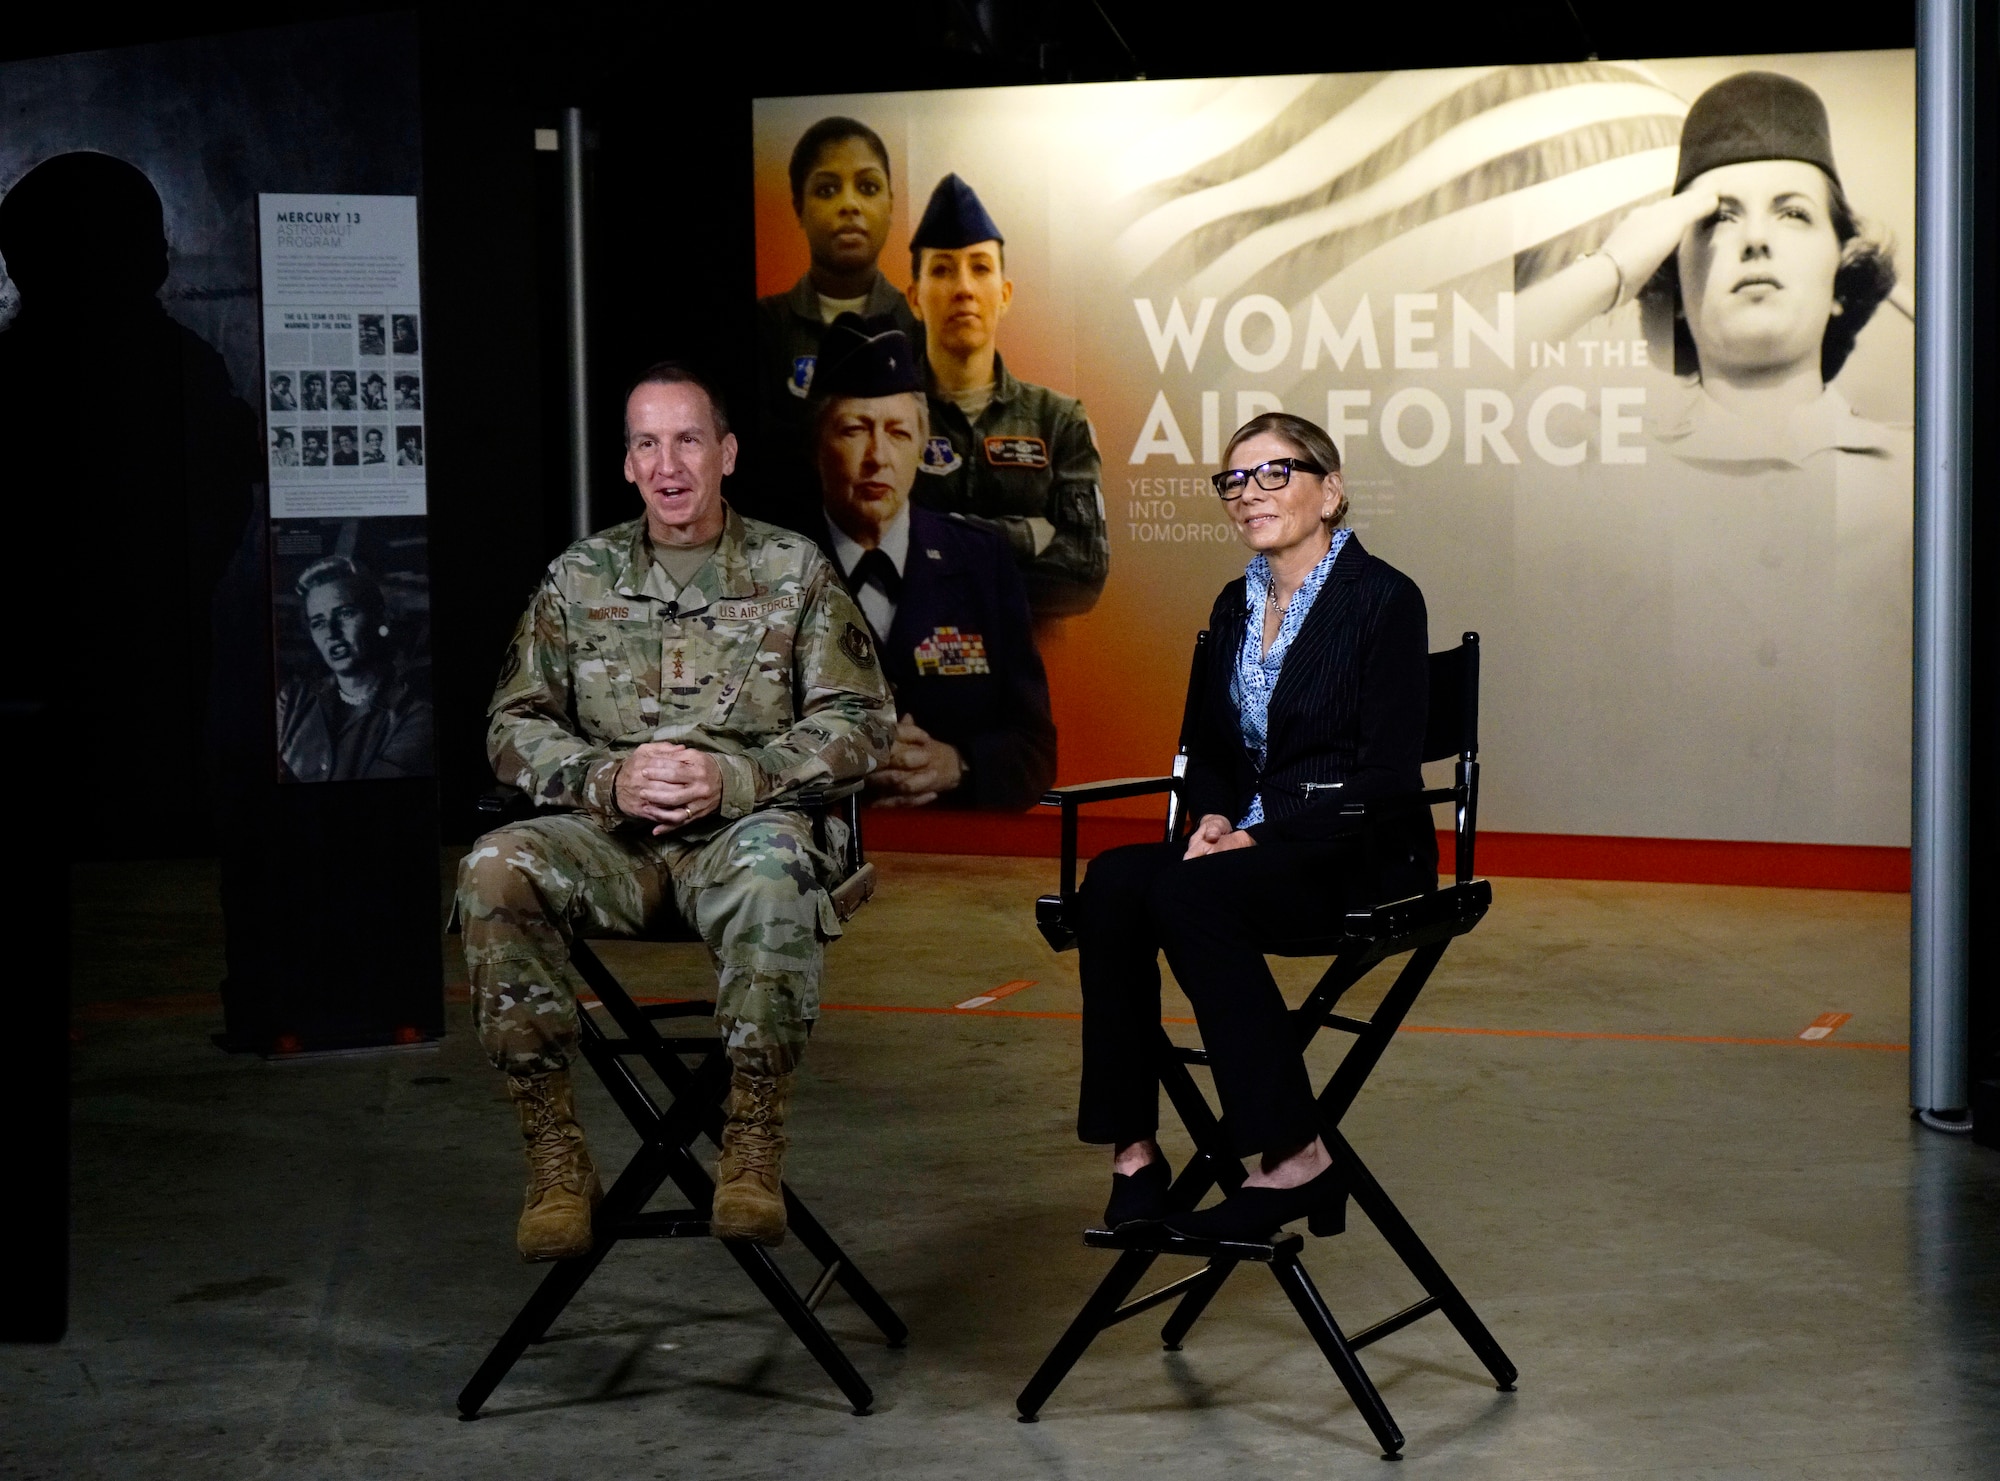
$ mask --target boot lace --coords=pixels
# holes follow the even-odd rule
[[[744,1097],[746,1103],[734,1119],[736,1135],[732,1139],[732,1151],[738,1167],[745,1172],[771,1174],[779,1162],[777,1138],[770,1127],[775,1108],[771,1096],[752,1093]]]
[[[558,1118],[552,1099],[543,1097],[534,1102],[533,1135],[527,1146],[530,1166],[530,1195],[536,1197],[558,1187],[580,1192],[584,1180],[578,1153],[579,1136]]]

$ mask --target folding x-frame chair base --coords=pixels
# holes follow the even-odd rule
[[[1020,1420],[1030,1423],[1101,1331],[1173,1300],[1179,1303],[1161,1333],[1166,1350],[1176,1350],[1238,1264],[1266,1264],[1379,1442],[1385,1459],[1398,1459],[1405,1439],[1357,1356],[1360,1349],[1435,1312],[1443,1312],[1504,1393],[1514,1389],[1518,1374],[1513,1364],[1338,1129],[1338,1124],[1453,937],[1471,929],[1490,904],[1490,886],[1477,881],[1376,911],[1370,921],[1383,934],[1377,939],[1345,942],[1297,1016],[1305,1043],[1324,1025],[1358,1036],[1319,1099],[1323,1143],[1342,1172],[1350,1196],[1426,1292],[1422,1300],[1353,1334],[1343,1334],[1300,1261],[1302,1236],[1284,1233],[1267,1242],[1229,1243],[1186,1239],[1156,1225],[1084,1232],[1086,1246],[1120,1251],[1119,1258],[1016,1400]],[[1198,1148],[1169,1191],[1170,1208],[1192,1210],[1217,1183],[1232,1191],[1244,1177],[1222,1125],[1187,1069],[1207,1062],[1205,1051],[1179,1049],[1162,1028],[1156,1040],[1160,1082]],[[1331,1013],[1341,994],[1391,956],[1411,954],[1370,1021]],[[1204,1268],[1139,1298],[1126,1300],[1160,1255],[1201,1257]],[[1330,1235],[1344,1229],[1344,1211],[1315,1214],[1311,1232]]]
[[[1227,1242],[1186,1239],[1157,1226],[1128,1232],[1091,1229],[1083,1237],[1089,1247],[1120,1251],[1120,1257],[1017,1400],[1020,1421],[1031,1423],[1073,1365],[1102,1331],[1165,1304],[1178,1302],[1160,1333],[1164,1350],[1179,1351],[1195,1323],[1238,1264],[1251,1263],[1268,1267],[1381,1447],[1385,1459],[1399,1459],[1405,1439],[1357,1355],[1360,1349],[1441,1310],[1490,1372],[1499,1391],[1512,1392],[1518,1375],[1514,1366],[1342,1137],[1335,1133],[1328,1138],[1329,1150],[1354,1173],[1353,1198],[1425,1287],[1424,1299],[1351,1335],[1343,1333],[1300,1260],[1304,1239],[1296,1233],[1282,1234],[1267,1242]],[[1126,1300],[1161,1254],[1203,1259],[1203,1268],[1133,1300]]]
[[[605,1034],[588,1012],[581,1013],[581,1050],[642,1139],[640,1148],[607,1192],[597,1214],[595,1246],[588,1255],[555,1263],[456,1400],[461,1419],[475,1419],[491,1394],[531,1344],[538,1343],[618,1242],[635,1238],[708,1238],[713,1181],[689,1148],[698,1135],[720,1141],[720,1101],[728,1080],[728,1063],[717,1040],[674,1040],[660,1035],[653,1021],[688,1014],[688,1005],[642,1009],[633,1003],[583,939],[573,945],[572,961],[624,1034],[616,1040]],[[873,1392],[819,1321],[815,1309],[835,1285],[847,1293],[878,1328],[890,1347],[901,1347],[908,1328],[788,1186],[784,1190],[789,1231],[823,1267],[809,1291],[799,1292],[765,1247],[747,1239],[721,1242],[849,1401],[856,1416],[871,1412]],[[628,1055],[643,1058],[666,1086],[672,1101],[663,1112],[626,1061]],[[689,1207],[648,1212],[645,1207],[667,1181],[672,1181]],[[700,1056],[691,1068],[683,1056]]]

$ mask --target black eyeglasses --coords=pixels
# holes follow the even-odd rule
[[[1253,477],[1259,488],[1268,491],[1279,490],[1288,484],[1294,470],[1324,477],[1326,470],[1308,460],[1291,457],[1270,460],[1252,469],[1227,469],[1212,475],[1211,482],[1217,494],[1226,502],[1240,497]]]

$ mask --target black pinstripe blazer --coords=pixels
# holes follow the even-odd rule
[[[1242,738],[1240,712],[1231,695],[1232,676],[1247,624],[1245,579],[1239,578],[1222,589],[1211,614],[1209,656],[1187,771],[1189,810],[1196,819],[1213,812],[1237,820],[1261,790],[1266,820],[1249,830],[1259,842],[1316,840],[1354,829],[1356,821],[1338,817],[1338,805],[1418,790],[1428,699],[1427,616],[1422,592],[1408,576],[1367,552],[1358,539],[1350,536],[1286,655],[1268,710],[1267,759],[1261,771]],[[1436,840],[1428,810],[1414,810],[1407,822],[1382,828],[1376,862],[1413,888],[1435,887]]]

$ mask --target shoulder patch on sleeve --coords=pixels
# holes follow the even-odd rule
[[[856,623],[849,621],[844,624],[838,640],[842,652],[860,669],[871,670],[876,667],[877,661],[872,644],[867,636]]]

